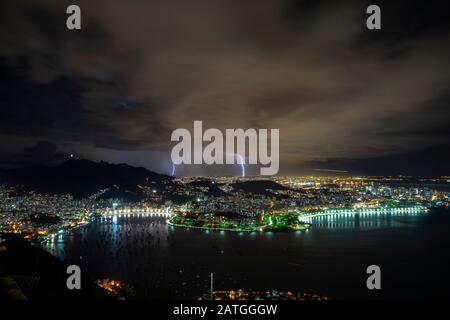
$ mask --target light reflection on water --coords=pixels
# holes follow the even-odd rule
[[[121,279],[132,285],[138,284],[145,287],[161,286],[175,298],[194,297],[209,290],[209,273],[214,272],[215,288],[279,288],[306,289],[326,294],[336,298],[416,297],[422,295],[443,297],[449,295],[445,282],[439,274],[450,267],[443,262],[449,260],[450,237],[448,231],[450,224],[450,215],[446,211],[426,214],[365,214],[353,216],[332,216],[311,218],[312,227],[308,231],[291,233],[236,233],[216,231],[209,232],[168,226],[163,218],[139,217],[102,218],[70,234],[65,233],[60,240],[46,244],[45,249],[70,263],[78,264],[94,278],[108,278]],[[379,264],[384,271],[382,293],[369,292],[365,287],[365,268],[371,264]],[[412,284],[410,279],[419,279],[417,284]],[[443,289],[429,288],[440,284]]]
[[[315,228],[338,229],[365,229],[392,228],[397,228],[409,226],[411,222],[411,218],[419,217],[424,215],[424,213],[419,213],[411,211],[412,212],[405,212],[393,214],[391,213],[364,213],[352,215],[332,215],[309,218],[305,220],[312,224]]]

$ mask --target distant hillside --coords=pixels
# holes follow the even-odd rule
[[[77,160],[71,159],[57,166],[49,166],[37,165],[29,167],[0,171],[0,183],[5,183],[11,185],[22,185],[27,189],[56,194],[72,193],[76,197],[86,197],[98,192],[102,189],[109,188],[114,189],[113,196],[125,195],[124,196],[130,195],[136,197],[140,192],[136,185],[151,185],[156,186],[160,185],[163,181],[171,178],[167,176],[158,174],[141,167],[134,167],[124,164],[112,164],[104,162],[95,162],[87,160]]]
[[[190,186],[196,188],[205,188],[205,187],[209,189],[209,195],[211,196],[215,196],[217,197],[225,195],[225,192],[224,192],[220,189],[218,187],[215,183],[210,180],[196,180],[198,181],[193,181],[188,184]]]
[[[251,181],[239,182],[232,184],[233,188],[236,190],[240,190],[251,193],[256,194],[268,194],[271,192],[267,190],[284,190],[289,189],[273,181],[265,180],[254,180],[256,181]]]

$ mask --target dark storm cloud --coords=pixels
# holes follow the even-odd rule
[[[122,152],[131,152],[128,161],[134,163],[136,152],[156,151],[168,154],[171,130],[181,127],[191,128],[193,120],[203,120],[205,126],[222,128],[248,127],[281,129],[281,172],[295,173],[302,164],[308,168],[308,161],[378,157],[406,153],[447,142],[449,110],[447,97],[450,83],[450,54],[448,9],[443,1],[377,1],[382,8],[383,30],[370,32],[365,27],[365,10],[369,1],[239,1],[235,0],[211,1],[100,1],[94,1],[76,1],[82,9],[82,31],[70,32],[65,27],[67,1],[17,1],[1,4],[0,17],[1,118],[0,135],[25,141],[47,140],[85,150],[88,156],[126,159]]]
[[[357,159],[344,159],[332,158],[324,160],[313,160],[307,161],[302,165],[305,172],[309,172],[326,169],[327,170],[340,170],[344,171],[349,175],[358,175],[362,174],[371,175],[387,175],[436,176],[442,174],[442,168],[448,167],[448,160],[450,156],[450,147],[443,145],[393,155],[363,158]]]
[[[47,141],[39,141],[33,145],[27,146],[18,152],[10,156],[7,160],[1,159],[0,160],[1,167],[6,167],[10,168],[33,165],[37,164],[52,165],[58,164],[68,159],[71,152],[64,151],[57,145],[51,142]]]
[[[377,131],[373,132],[374,135],[379,134],[389,139],[395,138],[410,142],[419,141],[424,144],[429,143],[439,145],[444,145],[450,141],[450,127],[448,123],[448,115],[450,103],[450,94],[435,97],[418,105],[415,112],[411,112],[407,110],[402,111],[398,113],[394,113],[386,114],[384,118],[379,123]],[[399,118],[402,122],[402,126],[398,126]]]
[[[60,150],[58,146],[51,142],[47,141],[38,141],[36,145],[28,148],[25,148],[23,152],[18,154],[17,158],[22,160],[24,162],[37,163],[52,164],[60,162],[68,158],[68,153]]]

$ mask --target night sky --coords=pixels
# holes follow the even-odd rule
[[[36,163],[53,164],[64,160],[72,153],[81,158],[142,166],[161,173],[171,173],[170,150],[174,144],[170,140],[171,131],[178,128],[192,129],[193,120],[202,120],[205,128],[280,128],[280,174],[324,174],[319,169],[345,170],[350,174],[384,174],[449,175],[450,124],[450,10],[444,1],[339,1],[243,0],[79,1],[15,0],[0,2],[0,167],[10,167]],[[240,174],[233,166],[207,168],[200,166],[179,168],[179,174]],[[82,31],[69,31],[66,27],[66,7],[71,4],[80,5],[82,12]],[[366,30],[367,4],[378,4],[382,11],[382,30]],[[260,171],[249,167],[250,173]]]

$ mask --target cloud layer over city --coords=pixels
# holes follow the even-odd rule
[[[65,25],[67,1],[41,1],[0,3],[0,136],[2,140],[0,160],[5,164],[57,161],[72,152],[89,159],[131,163],[161,172],[170,173],[170,133],[177,128],[192,128],[193,120],[201,120],[207,128],[280,128],[280,174],[308,173],[315,169],[338,169],[356,173],[445,174],[448,167],[443,159],[430,160],[430,155],[449,155],[450,77],[450,25],[444,2],[378,1],[382,11],[382,30],[370,31],[365,26],[367,1],[240,1],[236,0],[110,1],[76,1],[82,11],[82,31],[68,31]],[[196,167],[183,174],[225,174],[230,172]],[[402,172],[402,159],[409,159],[411,163],[404,163]]]

